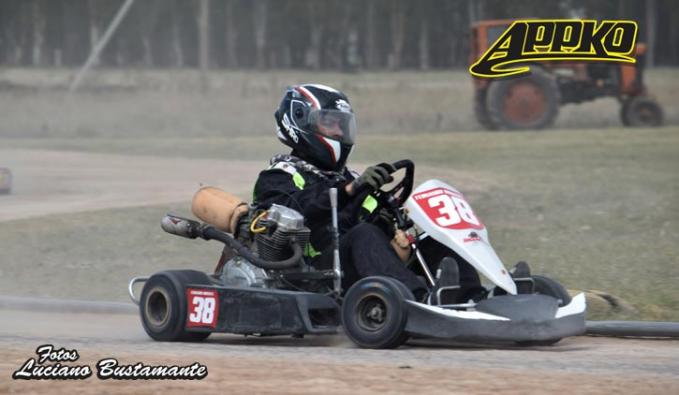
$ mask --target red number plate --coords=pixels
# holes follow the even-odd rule
[[[188,305],[187,320],[187,327],[208,327],[214,329],[216,328],[218,313],[218,294],[217,290],[187,288],[186,292]]]

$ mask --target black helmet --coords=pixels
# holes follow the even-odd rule
[[[356,130],[356,123],[352,108],[345,94],[327,86],[315,84],[305,84],[288,88],[277,110],[274,115],[277,123],[277,134],[280,141],[294,149],[293,153],[321,169],[337,171],[343,168],[353,147]]]

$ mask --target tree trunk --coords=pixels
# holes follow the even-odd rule
[[[421,70],[425,70],[429,69],[430,65],[429,58],[429,30],[426,15],[424,11],[420,21],[420,29],[418,45],[419,53],[419,67]]]
[[[32,19],[33,25],[33,41],[32,62],[33,66],[38,66],[42,64],[42,49],[44,41],[45,25],[46,27],[45,15],[41,8],[41,2],[35,0],[32,5],[32,11],[33,15]]]
[[[647,47],[646,62],[646,66],[650,68],[654,67],[655,61],[655,48],[656,24],[657,20],[656,16],[657,10],[657,4],[656,0],[646,0],[646,41]]]
[[[319,70],[321,67],[321,56],[322,48],[321,46],[323,34],[323,24],[320,18],[320,8],[323,5],[319,5],[317,1],[312,0],[308,4],[309,21],[310,31],[310,44],[306,54],[306,62],[307,66],[315,70]]]
[[[100,37],[99,18],[97,6],[98,0],[89,0],[88,2],[90,19],[89,22],[90,51],[93,51]]]
[[[208,88],[207,73],[209,66],[209,47],[210,49],[209,40],[209,0],[200,0],[199,7],[198,22],[199,35],[198,33],[199,41],[199,62],[201,86],[201,91],[206,92]]]
[[[164,1],[154,0],[144,0],[143,4],[145,7],[143,8],[144,16],[140,31],[143,54],[143,64],[148,67],[156,66],[156,62],[153,55],[154,32],[160,12],[160,7],[164,5]]]
[[[467,0],[468,21],[470,26],[477,20],[476,9],[476,4],[474,0]]]
[[[179,68],[183,68],[185,64],[185,57],[181,37],[179,24],[180,24],[177,14],[176,4],[173,3],[171,12],[172,14],[171,29],[172,41],[171,45],[173,56],[174,63],[175,67]]]
[[[625,0],[618,0],[618,7],[617,14],[618,12],[617,18],[619,19],[623,19],[626,17],[626,13]]]
[[[31,23],[32,13],[31,5],[27,2],[20,2],[17,6],[17,12],[16,21],[14,25],[16,30],[18,30],[17,38],[18,37],[15,49],[15,56],[14,63],[17,65],[23,65],[29,62],[31,55],[30,51],[32,50],[31,40],[33,31],[30,27]]]
[[[679,62],[679,23],[675,22],[679,20],[679,8],[675,7],[672,7],[671,11],[671,21],[675,21],[670,23],[669,48],[671,48],[671,55],[672,63],[676,66]]]
[[[238,68],[238,60],[236,42],[237,44],[237,32],[235,24],[235,13],[234,0],[226,0],[225,9],[225,33],[226,67],[229,68]]]
[[[268,7],[267,0],[255,0],[253,7],[253,20],[256,55],[256,67],[261,70],[266,68],[266,45],[267,21]]]
[[[392,70],[400,69],[401,63],[405,34],[405,16],[404,3],[400,1],[390,4],[392,4],[390,19],[392,42],[392,50],[389,57],[388,67]]]
[[[375,31],[374,25],[375,23],[375,0],[368,0],[365,5],[366,9],[365,16],[365,38],[364,61],[363,63],[366,68],[371,69],[376,66],[376,54]]]
[[[354,25],[351,18],[353,11],[352,2],[343,2],[339,8],[334,8],[329,14],[339,16],[338,29],[334,29],[340,33],[330,37],[335,40],[331,43],[328,42],[328,35],[325,36],[325,41],[323,46],[325,50],[325,57],[327,66],[340,70],[344,68],[348,63],[348,54],[351,37],[354,29]]]
[[[466,61],[465,54],[465,40],[468,36],[470,30],[469,19],[465,19],[462,15],[462,12],[458,6],[462,2],[459,2],[448,9],[451,23],[449,27],[451,32],[450,36],[450,66],[454,67],[462,64]],[[469,8],[469,3],[467,2],[465,7]]]

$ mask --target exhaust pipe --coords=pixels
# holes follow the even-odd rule
[[[166,232],[175,235],[191,239],[195,239],[202,236],[202,226],[199,222],[192,220],[176,216],[172,214],[166,214],[161,221],[161,228]]]
[[[257,256],[244,245],[239,242],[228,234],[218,229],[211,225],[201,224],[200,222],[176,216],[172,214],[166,214],[161,221],[161,228],[166,232],[175,235],[191,239],[201,238],[205,240],[216,240],[225,244],[234,249],[237,254],[243,257],[253,264],[261,268],[269,270],[278,270],[301,266],[303,255],[303,248],[292,238],[290,247],[293,249],[293,256],[287,259],[280,261],[270,261],[262,259]]]

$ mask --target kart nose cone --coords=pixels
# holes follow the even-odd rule
[[[549,296],[533,294],[521,294],[517,295],[503,295],[480,301],[475,310],[508,318],[517,321],[534,321],[538,322],[554,318],[558,309],[558,300]]]

